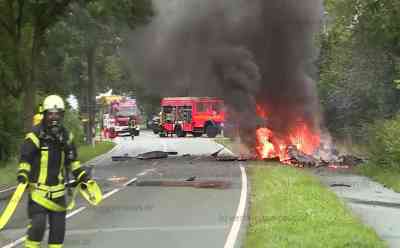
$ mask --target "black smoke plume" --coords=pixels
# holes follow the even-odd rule
[[[284,135],[298,119],[307,122],[309,126],[318,129],[320,124],[318,102],[314,83],[311,77],[314,70],[313,63],[317,54],[314,40],[320,26],[323,9],[321,0],[155,0],[157,15],[151,24],[133,36],[130,51],[134,51],[131,60],[135,62],[136,68],[141,68],[144,73],[145,88],[162,96],[214,96],[223,98],[230,110],[227,116],[239,123],[241,139],[248,145],[254,145],[254,131],[260,120],[256,114],[256,104],[262,106],[268,113],[267,125],[275,132]]]

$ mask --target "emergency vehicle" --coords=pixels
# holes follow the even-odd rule
[[[136,99],[126,98],[121,97],[113,100],[107,105],[106,109],[107,109],[103,115],[103,135],[108,138],[114,138],[118,136],[131,135],[131,128],[133,128],[134,134],[136,136],[138,136],[140,132],[139,122],[141,121],[140,116],[140,112],[136,103]],[[130,126],[129,123],[130,121],[136,125]]]
[[[221,99],[210,97],[168,97],[161,100],[160,127],[159,135],[162,137],[175,134],[179,137],[184,137],[189,133],[196,137],[200,137],[204,134],[212,138],[221,132],[224,120],[224,103]]]

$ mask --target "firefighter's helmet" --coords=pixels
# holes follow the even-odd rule
[[[60,96],[56,95],[50,95],[45,98],[43,104],[43,111],[46,112],[64,112],[65,108],[64,102]]]

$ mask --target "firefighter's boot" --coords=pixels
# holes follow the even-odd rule
[[[48,248],[63,248],[63,244],[48,244]]]
[[[33,241],[28,238],[26,238],[25,243],[25,248],[40,248],[40,242],[36,241]]]

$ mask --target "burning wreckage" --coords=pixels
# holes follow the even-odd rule
[[[327,166],[331,168],[348,168],[364,162],[364,159],[348,154],[339,154],[339,153],[330,142],[322,141],[320,132],[312,130],[307,124],[307,122],[300,119],[295,123],[291,127],[284,135],[278,135],[272,131],[268,126],[268,115],[265,110],[263,110],[261,106],[257,105],[257,114],[263,122],[263,125],[259,125],[256,130],[256,148],[255,148],[258,159],[280,161],[281,163],[288,164],[298,167],[316,167]]]
[[[284,134],[273,131],[273,127],[269,127],[268,120],[268,114],[258,104],[256,108],[256,113],[258,117],[258,123],[255,132],[255,145],[252,153],[243,154],[239,152],[239,155],[224,152],[224,147],[211,154],[211,157],[218,161],[235,161],[258,160],[265,160],[276,161],[298,167],[320,167],[324,166],[335,169],[348,168],[363,163],[365,159],[349,154],[339,154],[338,150],[329,142],[327,138],[321,138],[320,132],[312,129],[306,122],[300,119],[292,125]],[[153,159],[164,159],[169,157],[169,155],[177,155],[177,152],[151,151],[133,157],[126,154],[123,156],[113,156],[112,161],[122,161],[134,159],[146,160]],[[188,157],[186,153],[183,157]]]

